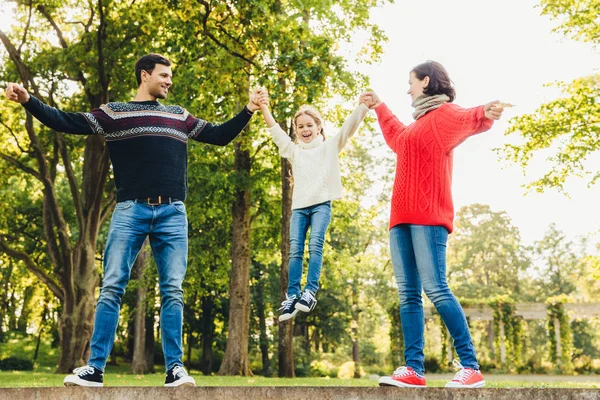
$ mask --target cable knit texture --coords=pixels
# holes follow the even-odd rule
[[[378,120],[386,142],[397,155],[397,162],[391,207],[390,228],[403,223],[434,226],[444,226],[449,232],[453,231],[454,209],[451,192],[453,160],[453,149],[472,135],[483,132],[491,128],[493,121],[484,116],[484,106],[465,109],[451,103],[446,103],[422,116],[413,123],[407,126],[401,123],[385,104],[383,103],[376,108]]]
[[[324,141],[320,135],[308,144],[301,142],[297,144],[293,142],[286,132],[278,125],[268,128],[279,150],[279,154],[289,160],[292,166],[294,181],[292,200],[292,209],[304,208],[330,200],[342,198],[342,188],[339,164],[339,154],[349,139],[356,131],[369,110],[366,106],[361,104],[346,120],[338,133]]]

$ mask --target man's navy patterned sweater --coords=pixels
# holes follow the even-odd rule
[[[195,117],[180,106],[166,106],[156,101],[148,101],[106,104],[88,113],[76,113],[64,112],[43,103],[32,95],[30,100],[22,105],[44,125],[60,132],[78,134],[99,134],[105,137],[107,144],[115,178],[118,202],[140,198],[162,196],[185,200],[187,191],[187,139],[223,146],[229,143],[240,133],[250,120],[252,112],[246,108],[228,121],[220,125],[215,125]]]

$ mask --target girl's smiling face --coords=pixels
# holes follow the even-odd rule
[[[307,114],[302,114],[297,117],[295,122],[296,124],[296,135],[298,139],[307,144],[313,141],[318,135],[321,130],[321,127],[314,118]]]

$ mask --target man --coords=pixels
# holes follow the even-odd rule
[[[148,235],[158,270],[161,299],[161,337],[167,372],[165,386],[195,386],[195,381],[183,368],[182,355],[183,292],[181,288],[187,265],[188,242],[186,209],[184,203],[187,190],[187,143],[189,139],[222,146],[231,142],[248,123],[254,111],[259,109],[258,102],[264,94],[258,90],[251,95],[251,100],[245,108],[234,117],[221,125],[215,125],[195,117],[179,106],[164,106],[157,99],[165,99],[172,84],[171,62],[159,54],[149,54],[140,58],[134,66],[139,89],[133,101],[125,103],[108,103],[88,113],[68,113],[49,106],[32,96],[20,84],[8,83],[6,93],[8,99],[20,103],[43,124],[57,131],[76,134],[99,134],[105,137],[113,169],[117,193],[117,203],[111,220],[104,258],[104,277],[96,311],[88,365],[78,368],[63,380],[66,386],[103,386],[103,375],[106,362],[114,343],[121,301],[134,261]]]

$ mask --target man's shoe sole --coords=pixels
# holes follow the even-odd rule
[[[92,387],[103,387],[103,383],[101,382],[93,382],[84,380],[76,376],[67,376],[64,380],[64,386],[70,387],[71,386]]]
[[[178,387],[182,386],[191,387],[195,387],[196,385],[195,381],[192,377],[186,376],[174,382],[168,384],[164,384],[164,387]]]
[[[426,388],[426,385],[416,385],[404,383],[393,379],[390,377],[383,377],[379,379],[379,386],[393,386],[398,387],[417,388]]]

